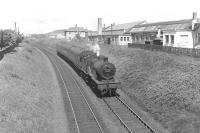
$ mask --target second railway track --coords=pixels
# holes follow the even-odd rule
[[[116,96],[117,97],[105,98],[103,99],[106,104],[108,107],[114,114],[116,118],[121,124],[125,129],[127,132],[128,133],[156,133],[150,126],[135,113],[120,97]]]

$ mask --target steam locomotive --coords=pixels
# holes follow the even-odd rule
[[[85,45],[79,43],[75,44],[67,43],[69,44],[63,45],[57,45],[56,48],[58,57],[59,56],[69,63],[75,70],[86,82],[92,89],[96,94],[98,97],[111,96],[115,95],[116,93],[116,89],[120,87],[120,82],[117,81],[115,77],[116,69],[114,65],[108,61],[108,58],[102,55],[98,56],[93,52],[90,49],[90,48]]]

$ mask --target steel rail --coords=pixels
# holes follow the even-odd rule
[[[152,127],[148,125],[147,122],[144,121],[140,116],[136,114],[134,110],[126,103],[119,97],[115,97],[130,111],[130,112],[139,119],[141,123],[145,125],[152,133],[156,133],[156,131],[155,131],[151,128]]]
[[[79,88],[81,94],[88,107],[94,118],[101,132],[102,133],[104,133],[102,127],[101,127],[99,122],[96,116],[95,115],[95,114],[90,105],[88,102],[87,98],[86,98],[84,93],[83,95],[84,91],[83,90],[78,84],[74,77],[72,75],[72,79],[76,85],[77,88]],[[62,70],[63,70],[61,66],[60,65],[61,69]],[[59,60],[61,61],[60,57]],[[72,74],[71,71],[70,73]]]
[[[106,104],[108,107],[114,114],[119,120],[120,122],[125,128],[129,133],[135,133],[133,132],[132,132],[122,119],[120,117],[118,113],[112,109],[112,108],[104,98],[103,100]]]
[[[56,64],[50,57],[48,54],[46,54],[51,62],[54,63],[55,66],[58,71],[59,74],[63,83],[67,93],[67,96],[69,100],[71,109],[72,109],[73,116],[76,124],[77,132],[80,133],[80,131],[79,127],[75,113],[74,108],[72,104],[71,97],[69,95],[68,89],[69,91],[68,87],[67,87],[62,75],[60,70]],[[46,50],[42,48],[44,50],[42,51],[48,52]]]
[[[104,133],[102,127],[101,127],[99,122],[96,116],[95,115],[95,114],[90,105],[88,102],[87,98],[86,98],[84,93],[85,93],[81,87],[79,85],[73,76],[72,75],[72,80],[73,80],[77,87],[78,88],[79,88],[81,94],[84,99],[84,100],[93,116],[101,132],[102,133]],[[60,70],[58,68],[57,65],[55,65],[57,68],[59,72],[60,75],[62,73],[60,71],[61,69],[63,71],[62,67],[63,66],[59,65],[60,66]],[[72,103],[71,100],[71,99],[68,92],[67,91],[68,96],[70,99],[70,104],[72,108],[73,108]],[[67,88],[63,78],[62,76],[62,81],[64,82],[65,88]],[[75,113],[74,108],[73,111],[74,118],[75,117]],[[76,119],[75,118],[76,121],[77,127],[80,127],[78,125],[78,123]],[[79,128],[78,128],[78,133],[80,133],[80,132]],[[59,58],[58,59],[61,61],[64,61]],[[54,53],[48,52],[52,54]]]
[[[82,93],[85,93],[81,87],[79,86],[77,82],[74,78],[73,76],[72,78],[73,80],[76,85],[80,90],[81,94],[82,95],[90,110],[92,114],[95,119],[95,121],[96,121],[98,126],[101,131],[101,133],[104,133],[101,126],[100,126],[99,122],[94,113],[94,112],[88,102],[87,97],[86,99],[85,94]]]

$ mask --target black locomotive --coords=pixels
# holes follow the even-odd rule
[[[108,61],[108,58],[103,56],[98,56],[93,52],[86,45],[80,44],[74,44],[68,43],[65,45],[57,45],[56,48],[58,57],[59,56],[68,62],[76,71],[86,82],[99,97],[108,96],[112,96],[116,94],[116,89],[119,88],[120,84],[115,78],[116,69],[114,65]]]

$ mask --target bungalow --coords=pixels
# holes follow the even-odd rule
[[[87,37],[88,31],[88,30],[82,27],[80,27],[74,26],[76,27],[71,27],[68,29],[64,31],[65,39],[69,40],[70,41],[74,38],[78,36],[83,38]]]
[[[144,44],[151,43],[156,40],[160,40],[160,44],[164,46],[180,47],[187,48],[194,48],[198,45],[200,44],[200,19],[197,18],[197,13],[193,13],[193,17],[192,19],[188,19],[175,21],[170,21],[164,22],[152,23],[137,25],[130,29],[127,33],[130,33],[132,37],[132,42],[135,43],[140,44]]]
[[[102,37],[104,41],[104,43],[118,45],[127,45],[127,44],[132,42],[131,34],[129,33],[127,33],[127,31],[134,27],[134,26],[146,23],[146,21],[138,21],[140,22],[135,22],[122,24],[114,25],[116,24],[111,24],[111,26],[104,28],[102,32]]]
[[[98,35],[98,31],[88,31],[88,39],[92,41],[93,40],[98,39],[99,33]]]

